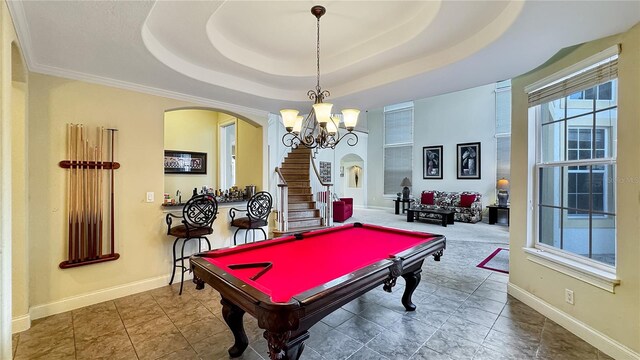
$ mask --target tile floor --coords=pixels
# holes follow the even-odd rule
[[[448,241],[442,262],[434,262],[431,257],[425,262],[422,280],[412,298],[418,309],[414,312],[405,312],[400,300],[403,288],[401,277],[392,294],[375,289],[334,312],[313,327],[301,358],[306,360],[323,359],[377,360],[382,359],[581,359],[611,359],[604,354],[506,293],[507,275],[474,267],[499,245],[459,241]],[[228,359],[227,349],[234,340],[221,316],[218,294],[209,287],[197,292],[189,281],[182,296],[177,295],[177,286],[168,286],[34,321],[31,329],[13,336],[14,359],[110,359]],[[241,359],[268,359],[266,343],[256,322],[250,315],[245,315],[245,328],[251,344]]]

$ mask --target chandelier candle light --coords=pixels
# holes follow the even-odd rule
[[[342,109],[342,116],[347,133],[340,137],[339,132],[340,118],[331,114],[333,104],[323,102],[324,98],[330,96],[329,91],[321,89],[320,82],[320,18],[325,14],[326,10],[323,6],[316,5],[311,8],[311,12],[317,19],[317,83],[314,90],[309,90],[307,94],[309,98],[314,101],[313,107],[306,118],[298,115],[299,111],[291,109],[284,109],[280,111],[287,132],[281,140],[286,147],[296,148],[300,145],[310,148],[328,148],[333,149],[345,137],[350,136],[346,143],[350,146],[355,146],[358,141],[357,135],[352,132],[356,125],[360,111],[356,109]]]

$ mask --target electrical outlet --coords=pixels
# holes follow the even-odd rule
[[[146,201],[147,203],[151,203],[154,202],[154,192],[147,192],[146,195]]]
[[[570,304],[573,305],[574,305],[574,293],[573,291],[569,289],[565,289],[565,301]]]

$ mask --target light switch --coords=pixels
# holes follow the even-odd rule
[[[147,192],[146,195],[146,202],[150,203],[154,202],[154,192]]]

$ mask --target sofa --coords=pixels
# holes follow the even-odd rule
[[[333,201],[333,218],[334,222],[343,222],[352,216],[353,212],[353,198],[339,198],[339,200]]]
[[[474,223],[482,220],[482,194],[475,192],[448,192],[432,190],[426,190],[421,193],[421,197],[414,202],[412,207],[417,208],[450,210],[454,211],[454,221]],[[438,218],[439,215],[433,214],[426,214],[425,217],[430,218]]]

